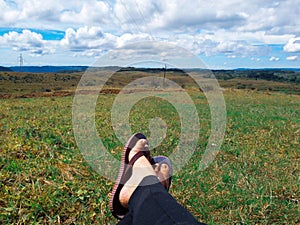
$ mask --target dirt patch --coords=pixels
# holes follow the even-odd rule
[[[73,91],[54,91],[52,92],[38,92],[22,94],[0,94],[0,99],[21,98],[30,98],[49,97],[61,97],[72,96],[76,93]],[[101,94],[117,94],[121,91],[118,89],[105,89],[100,91]],[[99,92],[97,91],[92,90],[88,90],[86,91],[81,91],[80,94],[96,94]]]
[[[54,92],[39,92],[35,93],[19,94],[21,95],[15,94],[0,94],[0,99],[18,98],[31,98],[48,97],[61,97],[70,96],[74,95],[74,92],[64,91],[58,91]]]

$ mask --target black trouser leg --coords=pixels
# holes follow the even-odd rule
[[[123,220],[118,223],[118,225],[175,225],[173,224],[182,225],[206,225],[199,222],[182,206],[167,192],[163,186],[155,176],[149,176],[144,178],[139,187],[135,191],[131,197],[129,203],[129,212],[125,216]]]

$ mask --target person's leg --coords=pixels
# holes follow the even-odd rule
[[[121,221],[118,222],[117,225],[133,225],[132,217],[132,213],[128,212]]]
[[[154,171],[152,166],[148,160],[145,156],[140,156],[135,162],[132,168],[132,175],[129,179],[124,185],[120,192],[119,198],[122,205],[127,208],[130,197],[142,181],[143,180],[145,176],[156,175],[155,171]],[[139,152],[146,148],[148,148],[148,144],[147,141],[142,139],[138,141],[134,148],[130,151],[129,156],[129,161]]]
[[[128,206],[129,206],[129,213],[132,214],[132,225],[147,224],[156,225],[187,224],[192,225],[197,224],[204,224],[198,222],[195,218],[168,193],[163,186],[155,176],[146,176],[134,192],[130,199]]]
[[[153,162],[156,164],[152,164],[152,166],[155,172],[157,177],[166,190],[169,190],[171,183],[172,170],[172,166],[170,161],[167,157],[163,156],[154,156],[153,158]],[[117,224],[120,225],[132,225],[133,223],[132,213],[130,212],[124,216],[124,218]]]
[[[124,207],[128,207],[129,211],[118,225],[130,224],[135,225],[152,225],[187,224],[191,225],[196,224],[201,224],[184,208],[179,204],[176,201],[165,189],[156,176],[149,161],[142,155],[133,166],[132,176],[124,186],[120,193],[120,202]],[[146,145],[146,141],[139,141],[134,149],[130,153],[129,158],[135,154]]]

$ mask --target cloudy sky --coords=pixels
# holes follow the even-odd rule
[[[91,65],[100,57],[112,50],[132,43],[157,41],[172,44],[186,49],[199,57],[208,68],[257,68],[300,67],[300,0],[232,0],[228,1],[220,0],[106,0],[99,1],[94,0],[0,0],[0,65],[5,66],[18,65],[18,58],[22,52],[25,66],[44,65]]]

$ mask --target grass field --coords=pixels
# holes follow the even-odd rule
[[[54,73],[2,72],[0,72],[0,98],[31,97],[64,96],[73,95],[78,83],[84,72]],[[281,92],[289,94],[300,94],[299,74],[289,77],[287,72],[282,74],[292,80],[295,76],[296,81],[292,82],[287,79],[280,82],[277,80],[268,80],[255,78],[243,77],[239,75],[228,78],[228,71],[217,71],[216,75],[221,87],[231,89],[241,89],[263,91]],[[122,89],[129,81],[146,76],[163,76],[163,71],[158,72],[146,71],[124,71],[120,70],[111,77],[106,83],[107,86],[116,89]],[[166,77],[171,80],[186,88],[196,87],[195,82],[183,71],[167,71]],[[101,74],[111,74],[115,71],[107,69],[101,70]],[[91,85],[98,80],[99,82],[99,77],[95,76],[90,81]],[[203,72],[200,72],[193,71],[188,73],[196,75]],[[242,75],[247,76],[250,72],[245,71]],[[230,75],[234,72],[230,71]],[[208,73],[209,77],[212,74]]]
[[[205,97],[202,93],[189,91],[195,103],[200,117],[201,128],[198,146],[192,158],[180,173],[176,174],[170,191],[172,195],[201,221],[211,224],[300,224],[300,195],[299,184],[300,96],[271,92],[265,93],[256,91],[229,89],[224,91],[227,110],[227,126],[225,139],[220,152],[213,163],[204,171],[198,171],[199,163],[208,139],[210,128],[210,113]],[[62,97],[53,96],[41,98],[21,98],[1,99],[0,118],[0,224],[116,224],[117,220],[110,214],[108,206],[109,196],[113,183],[92,170],[82,156],[73,136],[72,119],[72,96]],[[180,133],[179,119],[174,108],[167,102],[153,98],[149,98],[139,102],[132,110],[130,117],[133,132],[141,131],[149,136],[148,124],[151,118],[159,116],[164,119],[168,126],[167,136],[160,146],[154,150],[152,154],[170,154],[177,144]],[[116,158],[120,158],[123,146],[116,138],[111,126],[110,110],[116,94],[100,94],[96,110],[96,120],[98,132],[106,147]]]

